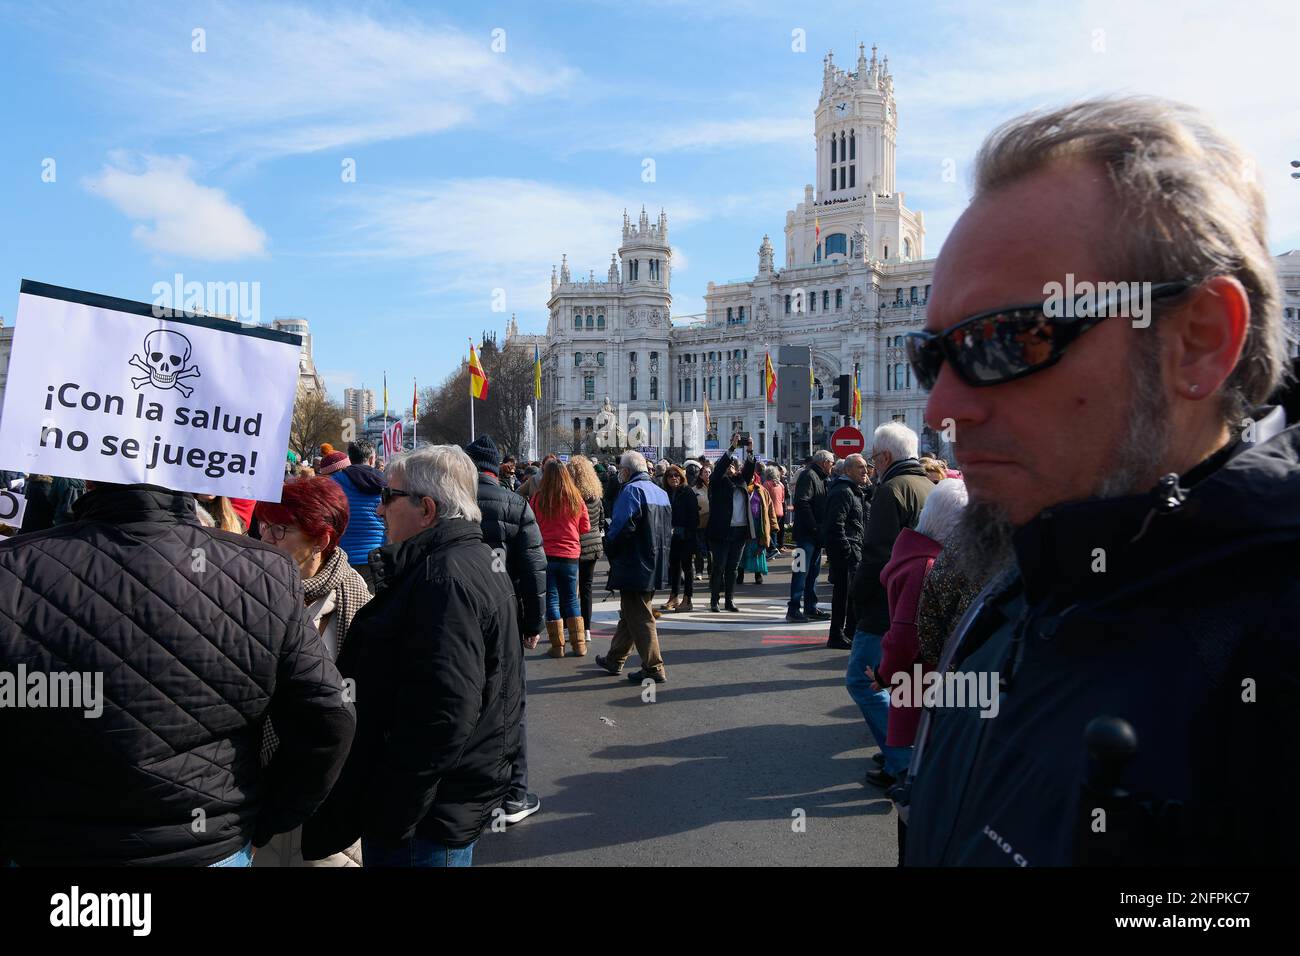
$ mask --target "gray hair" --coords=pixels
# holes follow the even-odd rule
[[[830,451],[826,449],[820,449],[813,454],[813,462],[818,465],[835,462],[835,455]]]
[[[625,451],[619,460],[619,467],[628,469],[633,474],[640,472],[648,472],[647,462],[643,454],[634,450]]]
[[[1031,113],[1004,124],[989,135],[976,158],[975,195],[997,188],[1060,159],[1080,159],[1104,166],[1123,214],[1103,246],[1112,245],[1115,279],[1199,282],[1214,276],[1234,276],[1246,288],[1251,318],[1240,359],[1224,384],[1222,410],[1226,421],[1237,422],[1247,406],[1264,402],[1284,376],[1288,350],[1280,306],[1279,281],[1268,249],[1265,198],[1247,154],[1215,128],[1203,113],[1181,103],[1150,97],[1119,97],[1087,100],[1048,112]]]
[[[352,464],[366,464],[376,456],[376,449],[373,443],[365,439],[358,439],[349,443],[347,453]]]
[[[407,491],[417,498],[429,497],[436,503],[439,518],[461,518],[476,522],[481,521],[481,512],[477,502],[477,472],[472,460],[458,445],[434,445],[402,453],[389,460],[386,469],[388,475],[402,478]]]
[[[969,499],[964,481],[958,479],[946,478],[937,483],[928,496],[919,517],[916,531],[942,544],[946,542],[956,527]]]
[[[877,427],[873,435],[873,451],[881,451],[888,452],[894,461],[917,457],[919,443],[918,434],[902,422],[892,420]]]
[[[769,465],[765,467],[763,474],[765,479],[775,481],[780,479],[780,470],[774,465]]]
[[[846,463],[846,459],[839,459],[833,465],[831,471],[831,476],[836,477],[842,475]]]

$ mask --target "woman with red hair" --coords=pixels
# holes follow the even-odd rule
[[[288,554],[296,563],[303,578],[307,619],[314,625],[331,657],[336,659],[357,611],[372,598],[363,578],[350,566],[348,555],[337,545],[349,520],[349,502],[340,484],[324,476],[290,480],[284,484],[280,503],[258,502],[255,512],[263,541]],[[255,856],[255,865],[310,866],[360,866],[360,843],[322,860],[302,860],[300,831],[277,836]],[[263,764],[271,762],[278,741],[268,721],[263,741]]]

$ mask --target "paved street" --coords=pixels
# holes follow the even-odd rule
[[[893,808],[878,790],[864,788],[861,779],[874,745],[842,682],[848,652],[825,649],[826,622],[791,626],[783,621],[789,584],[789,557],[779,559],[761,587],[748,584],[736,588],[741,614],[708,612],[708,584],[697,582],[694,614],[662,616],[659,636],[669,676],[652,703],[643,702],[641,688],[602,673],[593,665],[594,653],[606,653],[618,612],[616,599],[597,604],[595,638],[586,658],[549,659],[542,644],[528,656],[531,787],[541,797],[542,811],[504,833],[485,832],[476,849],[475,865],[522,863],[618,865],[893,865],[897,862]],[[818,594],[827,610],[831,591],[823,574]],[[604,597],[604,562],[596,574],[597,598]],[[803,832],[795,832],[796,809],[805,814]],[[640,665],[634,653],[627,671]]]

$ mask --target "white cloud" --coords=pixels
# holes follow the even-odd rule
[[[535,310],[549,298],[551,270],[566,253],[572,278],[605,280],[611,257],[621,243],[622,212],[626,208],[635,223],[642,203],[599,190],[567,187],[523,179],[485,178],[440,181],[421,188],[368,190],[341,201],[353,225],[348,234],[333,241],[337,251],[346,256],[420,260],[426,286],[439,294],[480,300],[487,309],[497,288],[506,290],[505,312]],[[669,214],[669,232],[704,218],[704,213],[690,200],[665,199],[662,204]],[[653,222],[660,206],[646,209]]]
[[[132,229],[132,236],[146,247],[161,254],[216,261],[225,261],[266,255],[266,235],[222,190],[198,184],[191,176],[191,161],[186,157],[143,156],[141,171],[125,169],[129,159],[117,152],[99,174],[83,181],[87,190],[104,198],[133,220],[143,220]]]
[[[704,120],[649,130],[638,130],[616,135],[610,144],[597,139],[591,142],[629,152],[711,151],[785,143],[805,143],[811,150],[813,143],[812,125],[807,118],[777,117],[761,117],[723,121]]]
[[[1273,242],[1282,247],[1300,242],[1300,191],[1288,176],[1294,145],[1295,92],[1286,72],[1295,55],[1295,4],[1270,0],[1239,9],[1211,0],[1186,0],[1177,4],[1135,4],[1126,0],[1086,0],[1078,5],[949,7],[926,21],[926,48],[899,48],[891,63],[900,110],[899,187],[910,192],[909,204],[946,206],[944,216],[927,217],[929,255],[937,253],[941,221],[960,209],[969,190],[969,165],[982,139],[996,124],[1033,108],[1055,106],[1086,97],[1110,94],[1149,94],[1186,102],[1201,109],[1258,160],[1258,176],[1268,198]],[[947,158],[958,163],[958,183],[943,183],[940,164]]]
[[[482,109],[557,90],[572,81],[576,71],[549,55],[543,64],[520,50],[526,48],[523,36],[506,32],[504,52],[493,52],[490,32],[479,35],[393,16],[381,20],[368,11],[316,10],[301,6],[227,4],[206,9],[202,16],[142,26],[137,20],[128,25],[106,15],[92,24],[103,34],[92,47],[97,58],[84,66],[102,79],[101,89],[147,121],[150,134],[198,135],[244,157],[295,154],[437,132],[471,122]],[[191,27],[205,29],[206,53],[191,50]]]

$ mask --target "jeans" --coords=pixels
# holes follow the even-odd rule
[[[854,635],[846,673],[846,686],[851,696],[858,705],[871,733],[885,758],[884,771],[897,779],[906,771],[911,759],[912,747],[890,747],[885,744],[889,709],[889,692],[886,687],[874,692],[871,688],[871,679],[866,676],[865,669],[869,666],[874,671],[880,664],[882,636],[858,630]]]
[[[734,602],[734,590],[737,571],[748,536],[748,527],[737,527],[731,529],[729,536],[722,539],[714,538],[710,540],[712,548],[711,602],[717,604],[720,594],[725,594],[725,601],[729,604]]]
[[[546,568],[547,594],[547,621],[581,617],[582,613],[578,597],[578,561],[574,559],[548,558]]]
[[[377,843],[362,837],[363,863],[368,867],[419,867],[423,868],[444,867],[470,867],[472,863],[472,854],[477,841],[465,847],[454,848],[417,835],[397,846]]]
[[[855,632],[855,616],[850,597],[850,587],[858,565],[836,560],[832,564],[829,576],[833,589],[829,641],[847,641]]]
[[[802,598],[804,612],[811,612],[817,610],[816,579],[820,573],[822,553],[822,549],[811,542],[796,542],[795,548],[802,552],[803,571],[792,571],[789,607],[790,611],[799,611]],[[797,553],[794,557],[795,563],[801,559]]]
[[[229,857],[216,863],[208,865],[210,867],[251,867],[253,862],[252,845],[250,841],[245,847]]]
[[[526,697],[527,679],[526,671],[527,667],[526,656],[521,661],[521,679],[520,740],[520,748],[512,767],[510,784],[506,799],[510,801],[523,802],[528,792],[527,737],[526,719],[527,715],[527,701]]]
[[[584,631],[589,633],[591,629],[592,599],[592,591],[596,559],[580,560],[578,565],[579,571],[579,594],[581,611],[584,622]]]

